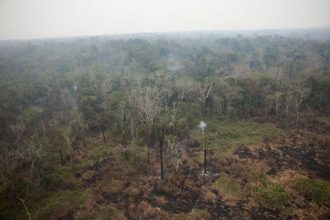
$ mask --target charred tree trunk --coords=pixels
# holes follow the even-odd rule
[[[60,155],[61,165],[64,166],[63,152],[61,148],[60,150]]]
[[[148,143],[148,147],[147,152],[148,156],[147,161],[148,159],[148,164],[150,164],[150,145]]]
[[[207,152],[206,141],[204,137],[204,173],[208,172],[207,171],[206,169],[207,167]]]
[[[123,108],[122,115],[122,144],[125,150],[127,147],[126,142],[126,138],[125,129],[126,129],[125,127],[126,117],[124,109]]]
[[[73,155],[73,151],[74,150],[70,149],[70,160],[72,171],[74,171],[74,166]]]
[[[163,159],[163,145],[164,137],[164,133],[163,129],[162,129],[159,134],[159,141],[160,155],[160,159],[161,175],[161,180],[165,179],[164,178],[164,174]]]
[[[103,126],[102,128],[102,135],[104,143],[106,143],[105,130]]]
[[[223,118],[224,117],[222,107],[221,103],[220,106],[220,110],[221,118]]]
[[[44,122],[44,120],[42,120],[42,124],[43,132],[44,137],[46,134],[46,130]]]
[[[296,119],[298,122],[299,118],[299,105],[297,100],[295,104],[296,114]]]
[[[147,154],[148,159],[147,157],[147,161],[149,165],[150,163],[150,152],[151,138],[152,138],[151,135],[152,136],[150,131],[150,138],[148,145]]]
[[[131,128],[130,129],[132,138],[132,142],[133,146],[135,145],[135,141],[134,128],[134,122],[132,118],[130,119],[131,123]]]
[[[126,141],[126,137],[124,129],[122,132],[122,143],[124,147],[125,150],[127,148]]]
[[[152,142],[153,136],[152,131],[153,129],[151,125],[149,125],[149,139],[147,153],[148,158],[147,159],[149,165],[150,163],[150,148],[152,144],[153,140]]]

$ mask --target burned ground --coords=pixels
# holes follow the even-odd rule
[[[180,153],[175,163],[169,161],[165,165],[166,169],[165,178],[162,182],[159,177],[159,161],[157,148],[153,148],[149,165],[146,159],[146,152],[144,147],[135,147],[124,150],[121,145],[114,146],[104,145],[102,141],[94,140],[101,146],[97,148],[93,146],[81,152],[79,163],[74,174],[69,176],[57,187],[62,190],[46,198],[47,207],[39,206],[32,209],[36,219],[107,219],[303,219],[326,219],[330,217],[329,190],[330,166],[329,155],[330,125],[314,119],[313,122],[307,121],[298,128],[294,125],[288,126],[275,138],[264,138],[259,142],[252,144],[239,143],[228,150],[219,152],[212,142],[208,152],[209,161],[206,174],[203,174],[203,164],[201,160],[202,148],[196,139],[183,140],[178,148]],[[174,160],[171,155],[165,161]],[[281,127],[282,123],[278,123],[273,126]]]

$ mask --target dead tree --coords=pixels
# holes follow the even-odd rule
[[[284,99],[285,109],[285,114],[287,120],[288,118],[288,116],[290,108],[291,103],[293,98],[293,95],[291,91],[289,91],[285,93]]]
[[[299,112],[301,104],[304,100],[310,93],[310,89],[309,87],[305,87],[303,83],[299,81],[295,83],[294,88],[293,97],[296,113],[296,120],[300,119],[299,118]]]
[[[150,137],[148,145],[148,163],[150,163],[150,148],[152,144],[152,131],[154,120],[158,113],[163,109],[162,106],[162,95],[159,89],[154,87],[153,87],[148,86],[136,91],[136,104],[138,109],[144,114],[146,123],[147,123],[148,128],[148,132]]]
[[[26,211],[26,213],[28,217],[29,220],[31,220],[31,216],[29,211],[26,205],[24,200],[23,199],[18,197],[17,199],[19,199],[23,205]]]
[[[199,93],[199,100],[201,104],[202,110],[202,116],[206,115],[205,114],[205,112],[206,102],[209,97],[213,87],[213,82],[207,82],[206,80],[206,82],[199,84],[197,84],[197,88]]]
[[[125,126],[126,118],[126,106],[124,102],[122,102],[120,106],[121,110],[121,127],[122,133],[121,131],[122,135],[122,144],[125,150],[126,148],[127,150],[126,138],[126,134],[125,130],[126,130]]]
[[[164,133],[164,128],[161,128],[158,135],[159,142],[160,158],[161,176],[160,174],[161,180],[165,179],[164,178],[164,171],[163,156],[163,148],[165,132]]]
[[[83,138],[81,137],[83,132],[87,126],[82,120],[81,117],[78,112],[72,112],[71,117],[71,118],[64,127],[63,132],[64,141],[68,150],[70,154],[70,161],[72,168],[73,171],[74,169],[74,163],[73,159],[74,155],[74,145],[78,146],[77,145],[79,141],[79,140]]]
[[[207,171],[207,168],[206,170],[207,166],[207,151],[206,140],[204,137],[204,173],[208,172]]]
[[[283,95],[283,93],[281,92],[276,92],[274,93],[275,101],[275,115],[277,119],[278,117],[278,113],[281,102]]]

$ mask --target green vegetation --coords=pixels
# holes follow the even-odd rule
[[[172,220],[197,220],[206,219],[204,220],[212,219],[212,217],[207,211],[198,209],[193,209],[190,213],[186,213],[174,214],[167,219]]]
[[[257,185],[254,192],[262,203],[280,209],[287,195],[282,186],[269,180],[259,181],[265,174],[268,163],[247,158],[230,157],[232,152],[243,145],[252,150],[269,141],[276,141],[284,131],[276,127],[302,123],[302,114],[312,114],[315,119],[323,112],[329,112],[330,104],[329,57],[330,45],[328,41],[294,39],[277,36],[228,37],[215,35],[210,37],[184,39],[173,37],[160,36],[155,38],[119,39],[105,37],[24,41],[0,42],[0,201],[1,219],[20,219],[27,210],[17,197],[25,201],[34,218],[45,219],[69,219],[79,213],[81,218],[121,216],[135,218],[150,216],[156,218],[165,213],[160,207],[171,207],[173,198],[184,201],[178,212],[185,210],[184,214],[167,213],[170,217],[178,219],[192,219],[211,218],[209,211],[193,209],[192,201],[198,197],[197,192],[203,187],[204,203],[213,203],[221,198],[217,191],[234,200],[246,196],[245,186]],[[328,184],[317,181],[301,180],[295,187],[323,205],[329,197]],[[211,175],[201,176],[204,141],[207,141],[207,156],[212,172],[226,171],[214,183]],[[204,140],[201,131],[196,127],[202,119],[207,123]],[[81,212],[84,208],[91,210],[91,215]],[[320,124],[328,120],[319,118]]]
[[[121,211],[114,207],[109,205],[105,206],[103,206],[99,208],[98,212],[94,212],[83,210],[82,210],[75,215],[74,218],[76,220],[89,220],[98,219],[117,220],[125,220],[127,219]]]
[[[257,196],[269,207],[277,209],[282,209],[289,196],[282,185],[271,180],[267,178],[263,178],[258,186],[252,187],[251,188],[251,192]]]
[[[88,153],[87,159],[91,161],[99,161],[101,159],[108,157],[110,154],[112,146],[108,145],[102,145],[91,149]]]
[[[245,193],[239,183],[235,182],[235,180],[226,175],[222,175],[213,183],[212,187],[213,187],[219,191],[224,200],[229,200],[242,199]]]
[[[282,134],[282,130],[276,127],[271,123],[259,123],[251,121],[241,121],[237,122],[229,121],[222,121],[209,119],[207,120],[208,126],[205,131],[205,138],[207,142],[208,149],[212,150],[216,153],[217,157],[221,157],[225,155],[232,150],[237,146],[244,145],[251,146],[259,144],[265,139],[269,140],[278,138]],[[194,137],[198,139],[203,143],[202,139],[203,139],[201,131],[196,130],[194,133]]]
[[[86,191],[87,192],[77,191],[70,191],[66,190],[64,191],[60,191],[54,192],[50,194],[45,198],[35,204],[32,209],[32,215],[33,219],[47,219],[50,215],[55,216],[59,217],[57,218],[63,217],[67,214],[74,209],[81,207],[86,199],[90,196],[90,192]]]
[[[302,178],[304,179],[300,179],[292,181],[294,185],[294,188],[300,193],[307,194],[308,196],[319,204],[322,204],[329,205],[330,199],[330,182],[322,180],[317,180],[306,178]]]

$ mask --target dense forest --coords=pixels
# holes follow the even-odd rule
[[[95,37],[0,42],[0,219],[302,219],[327,219],[330,215],[330,163],[329,159],[330,99],[330,40],[305,39],[273,35],[247,36],[243,35],[227,36],[216,35],[192,38],[188,36],[153,36],[121,38]],[[205,130],[197,126],[206,122]]]

